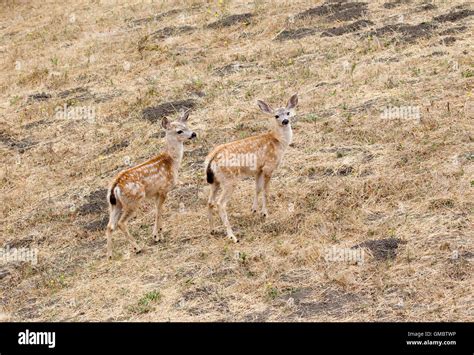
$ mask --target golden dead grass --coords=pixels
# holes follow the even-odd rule
[[[383,1],[371,1],[363,18],[375,23],[367,29],[337,37],[320,37],[321,31],[353,21],[335,21],[324,16],[296,21],[293,16],[313,6],[306,2],[174,2],[78,2],[74,3],[9,1],[2,3],[0,53],[2,170],[0,178],[2,226],[0,241],[2,246],[38,248],[39,264],[11,263],[0,267],[0,320],[243,321],[472,321],[473,185],[473,16],[439,23],[431,35],[406,43],[402,34],[363,36],[365,32],[400,22],[415,25],[441,15],[472,7],[463,2],[431,1],[437,8],[420,11],[421,1],[399,4],[387,10]],[[187,145],[179,185],[167,201],[165,219],[166,243],[151,244],[152,206],[147,204],[131,225],[133,234],[146,246],[144,255],[132,256],[124,236],[115,234],[116,258],[106,262],[103,225],[107,212],[100,198],[112,177],[129,163],[136,164],[156,154],[163,147],[159,126],[142,119],[142,109],[165,102],[190,98],[197,102],[189,123],[197,131],[199,140]],[[228,213],[242,243],[235,245],[208,233],[205,206],[208,188],[203,182],[202,160],[213,145],[264,131],[267,124],[254,103],[257,97],[275,105],[284,103],[294,91],[300,94],[299,119],[294,124],[294,140],[272,182],[270,216],[265,222],[250,214],[253,182],[244,180],[234,194]],[[395,258],[378,259],[368,251],[362,264],[325,260],[329,247],[348,248],[366,241],[397,237],[400,241]],[[419,106],[422,119],[381,119],[380,114],[386,106]],[[250,22],[214,29],[205,26],[230,14],[254,13]],[[283,29],[318,28],[316,34],[296,40],[274,41]],[[57,116],[64,104],[94,109],[95,118]],[[194,26],[193,30],[154,41],[150,33],[171,26]],[[439,42],[451,28],[457,41],[448,45]],[[42,100],[27,97],[44,92],[51,97]]]

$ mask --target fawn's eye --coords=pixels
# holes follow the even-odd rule
[[[287,112],[288,117],[290,114],[290,112]]]
[[[278,119],[279,117],[279,115],[275,115],[275,118]]]
[[[177,133],[177,134],[181,134],[184,132],[182,130],[178,130]]]

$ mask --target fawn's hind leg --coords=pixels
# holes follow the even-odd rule
[[[226,209],[227,203],[232,193],[235,185],[231,182],[223,185],[222,187],[222,191],[219,198],[217,203],[219,212],[222,222],[226,228],[227,237],[236,243],[239,241],[235,236],[233,232],[232,228],[229,222]]]
[[[133,247],[133,251],[137,254],[141,252],[141,249],[136,241],[130,233],[128,229],[128,222],[129,220],[132,216],[135,210],[136,209],[128,208],[124,208],[124,209],[120,218],[118,224],[119,229],[123,232]]]
[[[213,210],[216,206],[216,199],[217,193],[219,189],[219,186],[217,182],[215,182],[210,185],[210,191],[207,208],[208,217],[210,229],[211,234],[215,232],[215,225],[214,221]]]
[[[107,258],[110,260],[112,257],[113,242],[112,239],[112,232],[116,229],[122,210],[120,205],[110,205],[110,213],[109,220],[106,231],[107,245]]]

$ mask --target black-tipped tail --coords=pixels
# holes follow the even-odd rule
[[[109,201],[111,205],[116,205],[117,203],[116,196],[115,198],[114,190],[116,186],[116,184],[114,184],[111,188],[109,196]]]
[[[213,172],[211,167],[211,163],[210,161],[206,169],[206,177],[207,181],[209,184],[213,184],[214,182],[214,172]]]

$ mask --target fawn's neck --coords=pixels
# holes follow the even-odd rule
[[[166,136],[167,144],[166,150],[169,155],[173,161],[176,168],[177,169],[180,165],[182,160],[183,154],[183,142],[180,142],[173,138],[167,137]]]
[[[279,127],[275,127],[272,129],[272,133],[275,138],[280,142],[285,149],[291,144],[293,133],[290,124],[286,125],[288,126]]]

